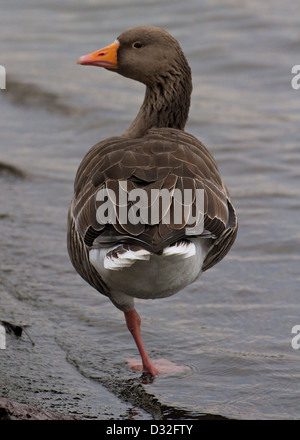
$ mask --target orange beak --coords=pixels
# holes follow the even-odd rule
[[[104,48],[87,55],[82,56],[77,60],[77,64],[86,65],[90,65],[102,67],[109,69],[116,69],[118,66],[117,55],[117,51],[119,47],[119,42],[116,40],[115,42]]]

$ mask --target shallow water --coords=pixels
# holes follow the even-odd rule
[[[299,103],[300,91],[291,87],[291,67],[299,62],[299,8],[295,2],[222,1],[100,1],[72,2],[11,0],[1,7],[0,27],[2,46],[0,63],[7,71],[7,89],[0,91],[1,130],[0,203],[0,319],[29,325],[27,331],[34,343],[24,334],[19,338],[7,333],[6,350],[1,350],[0,396],[82,418],[176,419],[209,417],[251,419],[300,418],[300,351],[291,347],[291,328],[299,323],[299,212],[300,204]],[[153,383],[144,384],[139,374],[128,370],[126,358],[137,357],[137,351],[124,323],[123,316],[109,301],[82,281],[72,268],[66,249],[66,216],[76,170],[85,152],[97,141],[122,132],[132,121],[143,99],[144,86],[101,69],[85,68],[76,65],[76,58],[111,43],[124,29],[140,24],[151,24],[164,27],[180,41],[192,68],[194,85],[190,115],[186,129],[205,143],[216,159],[238,212],[240,226],[237,241],[227,257],[193,284],[173,297],[155,301],[135,301],[142,318],[145,343],[152,358],[163,358],[190,367],[189,371],[156,378]]]

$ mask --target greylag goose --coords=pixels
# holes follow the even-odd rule
[[[148,356],[141,335],[141,319],[134,306],[134,298],[151,299],[167,297],[179,291],[197,279],[201,273],[212,267],[225,256],[234,242],[237,232],[237,217],[227,189],[221,178],[216,162],[203,144],[184,129],[188,116],[192,86],[190,67],[177,40],[163,29],[149,26],[139,26],[125,31],[110,45],[78,59],[77,64],[102,67],[145,84],[146,90],[144,101],[135,119],[123,134],[99,142],[88,151],[80,165],[75,178],[74,195],[70,205],[68,219],[68,251],[72,264],[81,277],[98,291],[109,298],[116,307],[124,312],[127,326],[135,341],[141,357],[143,371],[153,377],[160,373],[159,365]],[[188,199],[173,196],[186,192],[190,195]]]

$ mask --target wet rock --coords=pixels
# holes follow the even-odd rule
[[[21,337],[23,331],[25,333],[33,346],[35,345],[34,341],[31,338],[26,329],[27,325],[21,325],[12,323],[8,321],[0,320],[0,325],[1,323],[4,327],[7,333],[11,333],[15,335],[17,337]]]
[[[5,420],[75,420],[76,418],[72,416],[67,416],[59,414],[53,413],[47,410],[43,410],[26,404],[20,403],[4,398],[0,397],[0,421]]]

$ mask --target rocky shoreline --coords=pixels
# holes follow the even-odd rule
[[[0,397],[0,421],[7,420],[76,420],[77,418],[69,416],[62,415],[38,408],[25,404],[10,400],[6,398]]]

